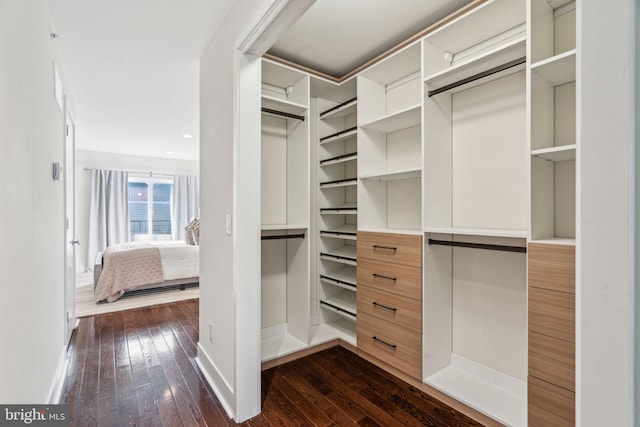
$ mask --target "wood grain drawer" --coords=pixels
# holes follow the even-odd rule
[[[539,243],[531,243],[528,247],[528,282],[530,286],[547,289],[571,293],[575,293],[575,246],[571,245],[543,244]]]
[[[528,315],[529,331],[538,333],[571,342],[575,342],[575,295],[566,293],[531,287],[529,287],[528,296]]]
[[[533,332],[529,332],[528,343],[528,357],[529,375],[572,391],[575,391],[575,344],[571,342],[566,341]]]
[[[417,267],[421,267],[422,263],[422,236],[401,234],[365,232],[358,232],[357,239],[357,251],[359,261],[364,258],[384,262],[389,262]]]
[[[367,259],[359,259],[357,269],[357,284],[364,285],[389,292],[393,292],[406,297],[417,299],[422,299],[422,269],[417,267],[374,261]]]
[[[408,328],[420,333],[422,321],[421,317],[422,305],[420,300],[405,297],[366,286],[358,286],[357,294],[357,312],[359,317],[362,312],[378,318],[386,320],[401,327]]]
[[[575,426],[575,393],[533,377],[529,376],[528,381],[528,425],[532,427],[565,426]]]
[[[357,325],[357,348],[417,379],[421,380],[421,367],[422,363],[421,352],[421,334],[367,314],[358,312]]]

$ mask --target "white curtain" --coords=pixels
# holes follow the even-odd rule
[[[185,236],[184,231],[185,226],[194,218],[199,217],[199,177],[195,176],[174,176],[173,189],[172,235],[172,240],[184,240]]]
[[[88,264],[89,270],[93,270],[94,262],[98,253],[103,251],[110,245],[129,241],[128,182],[128,173],[123,171],[99,170],[92,170],[92,185],[88,249]]]

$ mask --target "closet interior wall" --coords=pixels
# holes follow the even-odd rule
[[[263,60],[262,65],[262,124],[261,157],[262,278],[261,282],[262,360],[266,361],[306,347],[309,340],[309,302],[310,248],[308,237],[310,218],[310,180],[309,75]]]

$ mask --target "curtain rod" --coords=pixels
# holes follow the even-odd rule
[[[147,175],[150,177],[157,176],[166,176],[171,177],[178,176],[175,174],[162,173],[150,171],[136,171],[124,170],[120,170],[118,171],[130,173],[132,174]],[[93,168],[85,167],[84,170],[87,171],[99,170],[99,168]]]

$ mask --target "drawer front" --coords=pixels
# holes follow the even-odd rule
[[[422,363],[421,352],[421,334],[369,315],[365,313],[358,313],[357,328],[357,348],[382,361],[417,379],[421,380],[421,367]]]
[[[533,332],[529,332],[528,343],[528,351],[529,357],[528,361],[529,371],[529,375],[572,391],[575,391],[575,344],[570,342],[539,334]]]
[[[530,286],[547,289],[571,293],[575,293],[575,246],[571,245],[564,245],[531,243],[528,247],[528,282]]]
[[[362,312],[378,318],[383,319],[402,327],[411,329],[417,332],[421,332],[421,311],[422,305],[420,300],[408,298],[366,286],[359,286],[357,293],[357,312],[359,317]]]
[[[529,287],[528,296],[528,309],[529,331],[538,333],[571,342],[575,342],[575,295],[571,294]]]
[[[572,392],[533,377],[528,377],[528,425],[532,427],[563,426],[575,426],[575,393]]]
[[[358,232],[357,239],[357,250],[359,260],[364,258],[384,262],[389,262],[418,267],[422,266],[422,236],[416,235],[395,234],[389,233]]]
[[[416,299],[422,299],[422,269],[417,267],[373,261],[368,259],[359,259],[357,269],[357,281],[360,286],[360,284],[386,291],[396,293],[403,296]]]

